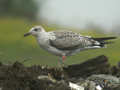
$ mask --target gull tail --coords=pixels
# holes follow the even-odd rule
[[[104,37],[100,38],[91,38],[97,41],[103,41],[107,40],[116,39],[118,37]]]
[[[100,44],[97,46],[103,47],[107,44],[111,44],[115,42],[111,41],[107,41],[107,40],[116,39],[118,37],[103,37],[101,38],[91,38],[94,40],[99,42]]]

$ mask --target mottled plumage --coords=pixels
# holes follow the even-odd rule
[[[117,38],[115,37],[107,37],[99,38],[95,38],[88,36],[83,36],[78,33],[77,33],[70,31],[56,31],[46,32],[42,26],[36,26],[34,27],[26,34],[23,36],[27,36],[31,34],[32,35],[36,37],[38,44],[39,42],[40,47],[48,51],[49,52],[54,54],[58,56],[62,56],[63,61],[65,58],[65,56],[69,56],[77,53],[84,50],[90,49],[103,48],[105,44],[107,44],[110,42],[106,42],[106,40],[113,39]]]
[[[77,33],[70,31],[54,31],[50,33],[54,33],[50,35],[54,35],[55,38],[54,39],[50,38],[49,41],[50,39],[50,44],[54,47],[55,47],[61,50],[72,50],[80,48],[84,48],[90,46],[92,46],[95,41],[87,37],[81,35]]]

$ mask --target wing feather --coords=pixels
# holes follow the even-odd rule
[[[56,31],[52,32],[55,37],[55,39],[51,39],[49,40],[51,45],[52,46],[62,50],[71,50],[79,48],[83,48],[83,47],[91,45],[91,43],[89,39],[88,38],[81,35],[77,33],[70,31]]]

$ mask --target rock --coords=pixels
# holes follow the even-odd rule
[[[73,90],[85,90],[84,87],[83,87],[71,82],[69,82],[69,87]]]
[[[47,66],[34,65],[29,67],[24,66],[22,63],[16,62],[13,64],[8,65],[6,64],[2,64],[0,61],[0,86],[2,90],[71,90],[71,88],[78,89],[76,88],[80,88],[77,90],[94,90],[98,89],[99,90],[102,88],[102,90],[120,90],[120,67],[118,66],[111,66],[108,61],[108,58],[102,55],[79,64],[70,65],[67,67],[63,67],[63,69],[59,68],[51,68]]]
[[[87,78],[87,80],[93,81],[97,84],[103,87],[103,88],[110,87],[114,87],[112,86],[118,87],[116,86],[120,85],[120,79],[114,76],[101,74],[99,75],[93,75]]]
[[[109,62],[108,63],[108,58],[106,56],[102,55],[100,56],[99,56],[95,58],[87,60],[87,61],[80,64],[69,65],[66,69],[65,67],[64,70],[69,76],[69,77],[73,78],[71,77],[77,77],[75,78],[79,77],[78,78],[82,77],[85,78],[92,75],[93,74],[108,74],[110,71],[110,67],[111,69]]]

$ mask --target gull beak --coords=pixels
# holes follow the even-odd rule
[[[31,35],[31,33],[29,32],[27,33],[26,34],[25,32],[24,37]]]

